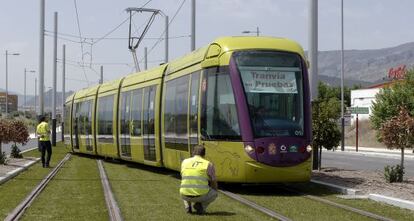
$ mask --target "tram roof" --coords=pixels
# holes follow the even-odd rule
[[[304,52],[302,47],[296,42],[287,38],[258,36],[259,37],[247,36],[235,36],[231,37],[222,37],[217,39],[213,42],[221,47],[221,54],[231,51],[251,49],[256,49],[279,50],[293,52],[297,53],[304,57]]]
[[[139,83],[153,80],[159,78],[161,78],[165,69],[167,65],[165,64],[159,66],[145,71],[139,72],[132,74],[126,76],[123,81],[122,86],[122,87],[126,87]]]
[[[76,92],[74,96],[73,97],[74,100],[85,98],[91,96],[95,96],[96,94],[96,92],[100,86],[101,85],[96,85],[94,86],[80,90],[81,91]]]

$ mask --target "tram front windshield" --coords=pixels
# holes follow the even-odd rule
[[[303,87],[303,77],[300,56],[291,53],[268,51],[242,51],[234,54],[235,61],[240,72],[249,108],[250,117],[255,136],[256,137],[293,136],[303,136],[304,132]]]

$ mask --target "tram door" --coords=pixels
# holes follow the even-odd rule
[[[144,155],[144,159],[150,161],[156,161],[155,142],[155,124],[154,120],[155,114],[155,100],[156,86],[151,86],[144,89],[144,101],[143,132]]]
[[[129,158],[131,157],[130,132],[130,113],[131,93],[132,92],[128,91],[127,92],[123,92],[121,95],[121,105],[120,109],[121,113],[120,120],[121,125],[120,134],[120,139],[121,153],[122,157],[126,157]]]
[[[73,111],[72,116],[72,122],[73,138],[72,136],[73,142],[73,148],[78,150],[79,148],[79,114],[78,112],[80,107],[79,103],[74,103]]]

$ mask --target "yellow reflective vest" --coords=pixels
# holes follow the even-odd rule
[[[40,137],[39,140],[42,141],[50,141],[50,137],[49,130],[50,132],[49,126],[47,122],[40,122],[42,123],[38,124],[36,131],[37,134],[41,136]]]
[[[199,196],[204,195],[208,193],[210,188],[209,185],[209,178],[207,173],[207,169],[210,162],[206,160],[200,156],[197,155],[193,157],[186,159],[182,162],[181,169],[181,175],[182,177],[180,189],[180,194],[187,196]]]

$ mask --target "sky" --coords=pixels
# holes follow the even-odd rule
[[[99,78],[100,66],[104,65],[104,81],[116,79],[135,72],[131,53],[128,49],[128,21],[121,25],[129,16],[124,10],[129,7],[141,7],[159,9],[170,18],[169,35],[169,59],[174,60],[190,52],[190,37],[191,0],[46,0],[45,19],[45,89],[51,89],[53,76],[53,28],[54,12],[58,12],[58,27],[59,37],[58,41],[57,90],[61,90],[62,60],[62,45],[66,44],[66,90],[76,90],[97,84]],[[294,40],[301,44],[306,51],[308,47],[308,16],[309,0],[196,0],[196,49],[205,45],[222,36],[241,36],[243,31],[255,31],[259,27],[260,35],[286,37]],[[27,73],[27,94],[34,94],[34,80],[38,78],[39,60],[39,48],[40,0],[0,0],[0,51],[0,88],[5,88],[5,51],[12,53],[20,53],[20,56],[8,56],[9,91],[22,94],[24,90],[24,67],[37,73]],[[345,49],[376,49],[396,46],[408,42],[414,41],[414,29],[410,25],[414,19],[412,11],[414,0],[344,0],[344,15]],[[339,50],[341,45],[341,33],[340,0],[319,0],[318,10],[319,40],[319,51]],[[149,68],[159,65],[164,60],[164,42],[158,40],[165,28],[165,18],[158,14],[137,51],[138,60],[143,61],[144,46],[149,49],[148,64]],[[149,17],[149,13],[136,13],[133,18],[133,32],[140,33]],[[144,66],[141,62],[140,67]]]

